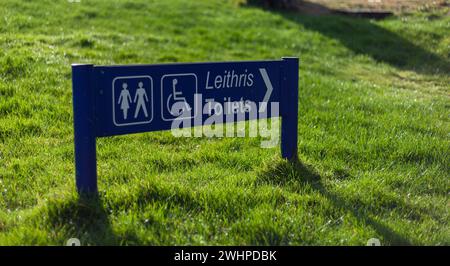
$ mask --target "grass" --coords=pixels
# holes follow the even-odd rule
[[[13,0],[0,3],[0,152],[0,245],[63,245],[68,238],[77,237],[85,245],[364,245],[369,238],[376,237],[385,245],[450,245],[449,208],[450,176],[449,121],[450,47],[448,10],[408,15],[377,21],[332,16],[316,17],[266,10],[252,6],[239,5],[234,1],[98,1],[82,0],[80,4],[63,1],[23,1]],[[280,148],[260,149],[260,138],[175,138],[168,132],[157,132],[99,139],[97,147],[100,197],[96,199],[80,199],[75,192],[70,64],[76,62],[109,64],[275,59],[284,56],[299,56],[301,60],[299,108],[299,160],[291,163],[280,159]]]
[[[328,8],[352,11],[364,10],[369,11],[389,11],[393,12],[400,13],[410,12],[416,10],[420,10],[427,11],[432,9],[437,8],[442,5],[445,5],[447,0],[437,0],[433,1],[423,0],[384,0],[378,1],[356,0],[342,0],[338,1],[330,0],[308,0],[310,2],[326,6]]]

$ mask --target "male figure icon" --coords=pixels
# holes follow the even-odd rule
[[[143,83],[141,82],[138,83],[138,88],[136,91],[136,93],[134,98],[134,102],[135,104],[137,100],[137,103],[135,111],[134,118],[137,118],[138,115],[141,108],[143,110],[145,117],[148,117],[147,109],[145,103],[146,102],[148,102],[148,98],[146,92],[144,87],[143,89]]]

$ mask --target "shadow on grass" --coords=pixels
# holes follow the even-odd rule
[[[282,186],[286,187],[293,184],[291,182],[297,182],[304,187],[309,185],[313,190],[318,192],[328,200],[334,207],[343,209],[349,212],[361,222],[371,227],[391,245],[412,245],[411,241],[387,226],[369,217],[369,211],[349,202],[338,195],[328,190],[322,182],[321,176],[311,168],[305,165],[300,160],[296,160],[292,162],[283,161],[270,167],[270,168],[258,176],[258,183],[263,183]]]
[[[101,200],[98,196],[81,196],[76,199],[54,203],[50,205],[48,213],[50,222],[53,228],[64,228],[71,237],[80,239],[81,245],[119,245],[119,240],[113,231],[106,211]]]
[[[369,19],[357,18],[335,14],[319,16],[307,15],[296,12],[277,9],[263,9],[279,15],[299,25],[308,30],[314,31],[326,36],[337,40],[357,55],[367,55],[378,62],[387,64],[401,69],[413,71],[422,74],[445,74],[450,72],[450,62],[447,60],[418,46],[401,36],[384,28],[379,26]],[[251,6],[262,6],[253,4]],[[326,10],[326,7],[321,8]]]

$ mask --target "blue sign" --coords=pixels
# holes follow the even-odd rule
[[[77,187],[80,192],[97,192],[96,159],[96,138],[117,135],[171,129],[181,119],[191,126],[202,125],[210,116],[227,115],[234,117],[234,122],[239,121],[278,116],[282,117],[281,132],[281,151],[284,158],[294,159],[297,154],[298,84],[298,58],[284,58],[281,60],[176,64],[110,66],[82,65],[72,65],[76,177]]]

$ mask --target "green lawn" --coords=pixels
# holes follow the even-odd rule
[[[376,21],[334,16],[314,17],[239,5],[234,1],[146,1],[103,1],[81,0],[81,4],[63,1],[10,1],[0,2],[0,245],[62,245],[70,237],[80,237],[82,244],[101,245],[363,245],[372,237],[379,238],[383,245],[450,245],[450,142],[450,18],[447,10],[409,15]],[[175,138],[167,131],[98,139],[99,200],[80,200],[75,190],[74,171],[71,77],[71,63],[113,64],[278,59],[283,56],[297,56],[301,59],[299,98],[299,161],[290,163],[280,159],[280,148],[262,149],[258,138]]]

